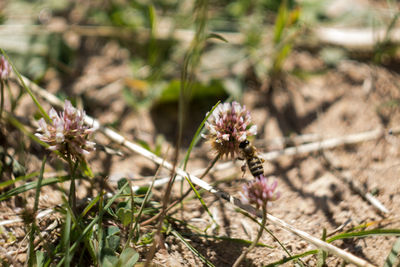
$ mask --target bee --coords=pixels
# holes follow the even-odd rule
[[[257,151],[255,147],[256,146],[251,145],[249,141],[245,140],[246,141],[242,141],[239,145],[240,151],[241,149],[241,154],[239,158],[241,160],[246,160],[249,169],[251,173],[254,177],[257,177],[264,174],[264,171],[262,163],[265,161],[257,156]],[[242,166],[242,170],[244,170],[245,166]]]

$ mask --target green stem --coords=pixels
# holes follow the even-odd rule
[[[257,244],[262,235],[264,228],[266,224],[267,214],[266,209],[266,205],[264,205],[263,208],[263,212],[261,226],[259,230],[256,238],[253,242],[248,249],[245,250],[235,262],[233,265],[233,267],[237,267],[239,266],[241,262],[246,256]]]
[[[76,201],[76,197],[75,178],[75,174],[78,164],[78,162],[74,163],[72,160],[70,154],[67,158],[70,169],[70,174],[71,180],[69,194],[69,204],[75,216],[77,214]]]
[[[32,214],[34,215],[29,235],[30,236],[29,241],[29,253],[28,266],[34,266],[35,257],[34,244],[35,234],[38,229],[37,228],[35,219],[38,209],[40,193],[41,186],[43,178],[44,170],[47,158],[46,155],[43,159],[42,164],[40,171],[36,188],[35,199],[33,210]]]

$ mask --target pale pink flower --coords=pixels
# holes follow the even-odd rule
[[[242,201],[247,204],[256,204],[257,208],[262,207],[266,209],[267,204],[269,201],[273,201],[277,200],[280,196],[280,192],[275,192],[277,185],[277,181],[275,180],[270,184],[268,178],[264,177],[264,175],[261,175],[244,185],[243,186],[243,193],[241,193]]]
[[[93,132],[93,128],[90,128],[84,124],[85,111],[79,110],[73,107],[70,101],[65,100],[65,103],[63,112],[57,113],[53,107],[49,112],[49,116],[52,121],[49,125],[42,117],[38,122],[39,127],[36,131],[41,132],[35,134],[40,140],[50,145],[49,150],[57,150],[65,156],[71,155],[72,157],[81,159],[95,149],[95,143],[87,140],[88,135]]]
[[[235,102],[221,104],[217,106],[205,124],[208,131],[208,133],[202,136],[207,139],[215,150],[222,156],[224,155],[234,157],[236,153],[239,153],[239,144],[249,137],[257,134],[257,126],[252,124],[250,113],[245,106],[242,107],[239,103],[234,101]]]
[[[7,80],[11,73],[12,69],[9,63],[4,56],[1,56],[0,59],[0,81],[2,81]]]

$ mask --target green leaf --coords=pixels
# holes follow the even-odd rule
[[[80,166],[85,175],[89,177],[89,178],[93,178],[94,176],[94,175],[89,165],[86,160],[83,160],[79,163],[81,163]]]
[[[45,256],[43,252],[44,251],[37,250],[36,253],[36,265],[37,267],[41,267],[44,266],[45,260]]]
[[[274,36],[273,40],[275,44],[278,44],[282,39],[283,32],[287,24],[288,16],[288,12],[287,1],[282,1],[282,2],[279,8],[277,17],[275,21],[275,25]]]
[[[123,208],[119,208],[116,213],[118,217],[118,218],[124,226],[125,226],[129,225],[132,221],[132,211],[129,209]]]
[[[113,236],[110,236],[106,238],[107,240],[107,247],[114,251],[116,251],[118,249],[120,242],[120,237],[115,235],[111,235]]]
[[[124,190],[122,192],[123,195],[130,195],[130,188],[127,186],[125,185],[129,185],[129,183],[127,179],[125,178],[123,178],[119,180],[117,184],[118,188],[119,189],[124,188]]]
[[[26,170],[24,166],[19,163],[15,158],[12,158],[12,171],[15,177],[24,176],[26,174]]]
[[[103,248],[101,254],[101,266],[104,267],[113,267],[117,265],[118,259],[115,254],[114,250],[113,250],[109,248]]]
[[[74,251],[78,246],[78,245],[84,237],[92,231],[95,224],[98,223],[103,214],[99,214],[99,215],[94,218],[86,227],[81,233],[77,239],[72,246],[71,245],[69,251]],[[103,210],[101,210],[101,213],[105,213],[105,210],[109,209],[116,199],[121,195],[122,191],[126,188],[128,184],[126,182],[114,195],[110,200],[109,199],[106,205],[105,205]],[[66,256],[64,256],[57,265],[57,266],[61,266],[66,260]]]
[[[120,236],[119,238],[120,231],[119,227],[115,226],[110,226],[105,229],[106,248],[108,248],[114,251],[116,251],[118,248],[120,244]]]
[[[120,231],[119,227],[115,226],[109,226],[111,227],[107,227],[106,230],[106,234],[107,236],[116,235],[120,233]]]
[[[139,258],[139,255],[133,248],[127,247],[122,252],[115,267],[126,267],[124,266],[130,267],[135,265]]]

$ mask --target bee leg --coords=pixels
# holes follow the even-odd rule
[[[246,161],[241,167],[242,175],[242,179],[243,179],[246,172]]]

